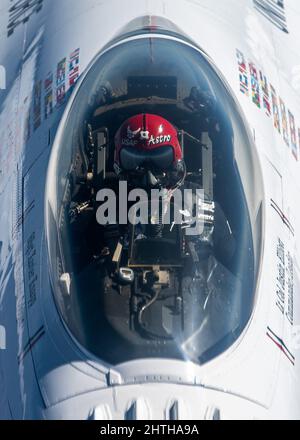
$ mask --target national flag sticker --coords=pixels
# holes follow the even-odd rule
[[[289,124],[291,137],[291,141],[292,153],[297,161],[298,159],[298,151],[297,142],[296,125],[294,115],[289,111],[288,110]]]
[[[278,102],[277,96],[275,88],[271,85],[270,86],[271,94],[272,98],[272,102],[274,121],[274,126],[277,130],[280,134],[281,132],[280,119],[280,115],[279,111]]]
[[[52,114],[53,110],[53,76],[52,72],[49,72],[46,79],[44,83],[45,92],[44,105],[44,111],[45,119],[46,119]]]
[[[59,62],[57,66],[56,81],[56,103],[58,106],[62,104],[64,100],[66,91],[66,57]]]
[[[249,63],[251,80],[252,99],[253,103],[259,108],[261,108],[260,91],[259,83],[259,79],[257,70],[255,66],[252,62]]]
[[[247,96],[249,96],[249,87],[248,74],[246,61],[243,54],[240,50],[237,49],[236,52],[238,62],[239,70],[240,90],[241,92]]]
[[[260,83],[263,94],[263,107],[267,116],[270,117],[271,115],[270,95],[269,93],[268,82],[266,76],[260,70]]]
[[[79,76],[79,57],[80,49],[78,48],[70,54],[69,69],[69,86],[72,87],[75,83],[77,80]]]
[[[288,147],[289,145],[289,139],[288,126],[288,122],[285,104],[281,98],[279,98],[280,108],[282,123],[282,127],[283,137],[285,142]]]

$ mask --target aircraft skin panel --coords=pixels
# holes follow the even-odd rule
[[[65,328],[57,315],[57,311],[52,301],[48,299],[50,287],[47,271],[42,269],[46,263],[44,230],[40,226],[40,217],[44,207],[44,191],[35,191],[36,182],[39,182],[39,187],[44,189],[48,158],[48,151],[45,151],[32,167],[24,178],[24,193],[26,217],[24,221],[24,273],[28,323],[32,342],[32,351],[35,368],[41,391],[46,407],[54,405],[68,397],[87,392],[106,386],[105,375],[91,368],[86,369],[83,355],[76,347],[68,335],[65,335]],[[65,386],[61,387],[60,377],[64,377]],[[23,357],[31,355],[24,350]],[[46,323],[44,316],[47,309],[47,318]],[[42,297],[39,297],[38,292],[42,293]],[[44,296],[42,292],[46,292]]]
[[[147,401],[151,417],[163,418],[169,403],[167,395],[182,396],[189,418],[204,418],[208,408],[219,402],[225,418],[264,417],[300,418],[299,381],[300,377],[299,356],[290,330],[300,324],[299,301],[300,297],[299,248],[300,213],[298,207],[300,148],[300,73],[298,60],[300,30],[298,25],[300,10],[297,0],[285,0],[285,20],[273,23],[254,8],[252,0],[215,2],[201,0],[129,1],[125,8],[122,0],[102,1],[43,0],[40,11],[26,10],[29,18],[26,23],[16,24],[8,11],[12,2],[5,0],[0,5],[0,64],[6,68],[6,90],[0,90],[0,206],[6,206],[0,213],[1,234],[0,267],[0,324],[8,329],[8,350],[0,350],[0,383],[2,372],[8,404],[0,402],[0,418],[11,416],[15,418],[74,418],[74,408],[78,408],[77,418],[89,418],[102,399],[113,409],[113,399],[117,399],[117,408],[111,414],[116,418],[123,418],[130,401],[138,391],[129,382],[138,376],[141,381],[138,390]],[[154,371],[159,375],[162,367],[150,361],[121,366],[116,372],[79,348],[61,320],[51,294],[46,254],[44,206],[46,173],[50,154],[57,128],[73,89],[70,83],[72,76],[69,63],[72,56],[79,56],[79,74],[83,74],[94,57],[133,18],[148,14],[164,16],[171,20],[205,51],[228,81],[246,116],[259,152],[265,185],[266,221],[265,249],[255,311],[243,337],[221,356],[204,366],[195,368],[195,379],[199,386],[199,413],[191,405],[198,390],[189,385],[165,384],[143,384],[142,377]],[[287,292],[283,314],[277,305],[278,273],[280,263],[278,253],[284,246],[285,259],[293,265],[293,275],[286,275],[286,282],[293,286],[293,294]],[[251,68],[264,75],[268,85],[269,95],[265,96],[259,83],[259,107],[253,94]],[[108,379],[108,373],[122,377],[124,390],[118,389],[114,398]],[[241,91],[239,65],[242,56],[246,60],[247,94]],[[272,85],[279,110],[279,130],[275,126],[274,110],[270,85]],[[153,404],[153,396],[162,391],[163,397],[160,406]],[[59,68],[63,70],[63,87],[57,85]],[[288,127],[284,133],[282,114],[285,107]],[[229,400],[237,411],[226,410]],[[290,124],[294,119],[294,140]],[[281,25],[287,26],[288,33],[282,31]],[[8,24],[14,31],[8,36]]]
[[[214,405],[217,399],[220,403],[220,407],[224,408],[222,415],[226,418],[232,418],[231,405],[235,405],[234,420],[244,420],[245,414],[253,409],[262,420],[267,412],[264,408],[257,408],[257,404],[245,400],[238,404],[240,400],[238,396],[233,396],[209,389],[204,389],[196,385],[190,386],[174,385],[170,394],[170,386],[163,384],[153,384],[151,388],[136,384],[136,385],[117,387],[119,388],[95,391],[85,395],[72,398],[72,406],[78,404],[80,397],[84,408],[83,412],[84,418],[92,420],[129,420],[132,415],[133,406],[136,405],[136,415],[138,420],[170,420],[171,409],[175,401],[178,406],[178,418],[182,420],[212,420],[216,418],[219,407]],[[72,412],[67,402],[62,402],[52,407],[47,409],[45,413],[47,418],[55,420],[59,418],[61,414],[65,414],[66,419],[72,419]],[[93,407],[94,401],[101,402],[105,402],[105,404],[100,404],[90,411],[87,409]],[[159,392],[160,399],[156,399]]]

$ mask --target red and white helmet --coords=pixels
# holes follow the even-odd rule
[[[130,118],[124,122],[117,132],[115,138],[115,169],[122,171],[133,171],[140,167],[153,168],[164,171],[176,169],[178,162],[182,161],[182,152],[175,127],[165,119],[159,116],[151,114],[139,114]]]

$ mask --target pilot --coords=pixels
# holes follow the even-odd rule
[[[181,146],[178,137],[178,131],[170,122],[160,116],[151,114],[138,114],[125,121],[118,130],[115,137],[115,148],[114,169],[120,179],[126,179],[131,187],[143,188],[150,194],[152,189],[165,189],[170,200],[176,189],[201,189],[200,185],[186,180],[186,169]],[[219,255],[224,261],[232,259],[235,246],[233,236],[228,222],[219,204],[205,198],[202,202],[204,223],[203,232],[196,237],[186,238],[195,244],[195,251],[204,258],[210,253]],[[182,227],[188,237],[187,228],[193,226],[188,222],[195,212],[195,206],[198,202],[192,197],[187,214],[184,206]]]
[[[130,118],[122,124],[115,137],[115,161],[114,165],[115,171],[118,175],[125,175],[130,177],[129,181],[132,183],[138,183],[147,190],[164,187],[170,189],[174,187],[178,187],[184,181],[185,169],[181,147],[179,142],[176,128],[169,122],[165,119],[159,116],[150,114],[140,114]]]

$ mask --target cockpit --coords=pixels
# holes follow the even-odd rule
[[[82,78],[72,96],[54,144],[48,174],[46,203],[47,237],[51,283],[57,306],[67,326],[80,344],[106,363],[113,365],[140,358],[158,358],[183,359],[202,364],[221,354],[237,340],[249,322],[254,306],[263,244],[263,186],[257,154],[240,109],[232,93],[220,74],[206,55],[188,43],[166,35],[150,35],[144,34],[120,41],[100,54]],[[162,183],[170,175],[163,170],[169,167],[171,153],[168,149],[168,132],[162,138],[166,148],[152,153],[125,148],[122,154],[123,170],[116,168],[116,136],[124,123],[138,115],[153,115],[171,124],[175,131],[184,163],[172,185]],[[196,189],[200,191],[202,227],[198,234],[189,234],[188,217],[197,201],[192,194],[191,211],[181,205],[182,222],[161,223],[160,203],[155,223],[148,213],[142,222],[134,205],[128,194],[138,188],[140,167],[150,163],[160,169],[159,178],[150,176],[151,188],[159,189],[171,212],[177,207],[172,190]],[[99,220],[99,213],[107,212],[110,193],[116,213],[106,223]],[[130,138],[134,132],[148,132],[125,123]],[[141,187],[148,195],[149,181]],[[128,211],[136,221],[127,221]],[[149,201],[144,200],[144,207],[149,207]]]

